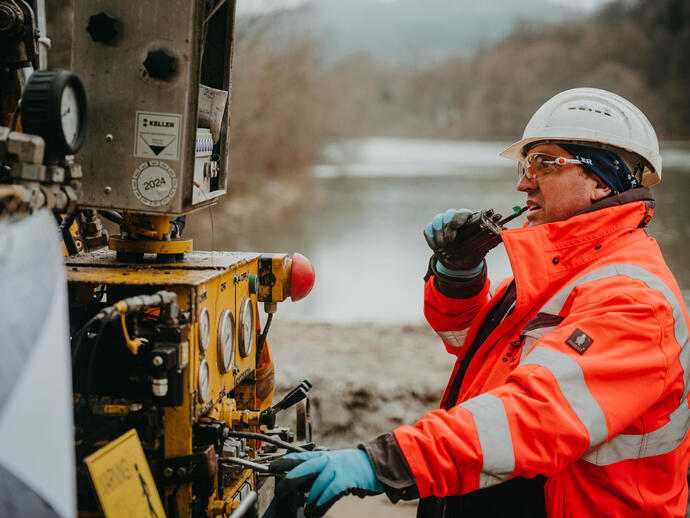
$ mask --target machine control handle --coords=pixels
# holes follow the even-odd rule
[[[272,428],[275,426],[275,417],[277,413],[294,405],[306,398],[309,390],[312,386],[312,382],[308,379],[304,379],[298,386],[293,389],[282,399],[276,404],[262,412],[260,416],[260,423]]]

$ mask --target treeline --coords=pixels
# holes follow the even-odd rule
[[[646,113],[662,139],[690,139],[690,0],[617,0],[590,16],[546,26],[528,21],[518,22],[513,33],[492,47],[480,49],[472,56],[454,56],[432,63],[412,59],[404,64],[390,64],[363,53],[352,55],[326,67],[320,63],[319,41],[302,34],[291,34],[278,17],[240,20],[237,32],[232,102],[233,176],[243,182],[252,175],[284,176],[305,171],[317,158],[322,141],[327,138],[380,136],[442,138],[513,139],[520,136],[529,117],[547,98],[564,89],[586,85],[611,90],[629,99]]]
[[[656,128],[660,138],[671,139],[690,138],[690,0],[650,0],[638,1],[618,0],[591,16],[546,27],[525,21],[517,24],[513,33],[492,48],[481,50],[473,57],[451,57],[434,64],[414,63],[409,66],[394,66],[381,63],[367,55],[352,56],[332,66],[322,78],[331,100],[328,133],[331,137],[380,135],[441,138],[511,139],[519,136],[532,113],[550,96],[567,88],[586,86],[608,89],[628,98],[646,113]]]
[[[240,18],[235,34],[235,48],[233,64],[231,114],[231,157],[232,177],[238,186],[251,181],[254,175],[273,177],[299,174],[307,169],[315,160],[321,147],[325,126],[325,94],[321,89],[319,44],[306,34],[293,34],[281,27],[280,17],[266,16],[246,19]]]

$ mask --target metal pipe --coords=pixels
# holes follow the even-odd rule
[[[45,4],[45,0],[35,0],[37,25],[39,33],[38,45],[38,70],[48,69],[48,51],[51,46],[51,42],[47,35],[46,9]]]
[[[247,467],[259,472],[266,473],[270,472],[268,466],[254,462],[248,460],[235,457],[220,457],[218,460],[221,462],[227,462]]]
[[[309,451],[304,448],[286,442],[269,435],[260,433],[252,432],[229,431],[229,436],[251,439],[260,440],[294,452],[304,452]]]
[[[254,504],[258,499],[258,493],[255,491],[251,491],[242,501],[240,505],[233,511],[229,518],[240,518],[245,516],[252,508]]]

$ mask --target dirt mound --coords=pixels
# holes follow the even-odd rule
[[[307,376],[314,384],[310,392],[315,441],[319,444],[330,447],[351,447],[362,441],[366,441],[403,424],[412,424],[425,413],[437,407],[454,364],[454,358],[446,352],[440,339],[427,325],[350,324],[346,325],[302,322],[277,316],[268,335],[276,363],[276,392],[278,398]],[[280,416],[280,424],[290,425],[289,416]]]

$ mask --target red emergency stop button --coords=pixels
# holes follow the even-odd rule
[[[291,261],[290,284],[290,296],[293,301],[299,300],[307,296],[313,287],[315,279],[315,273],[314,268],[310,261],[304,256],[298,253],[294,253]]]

